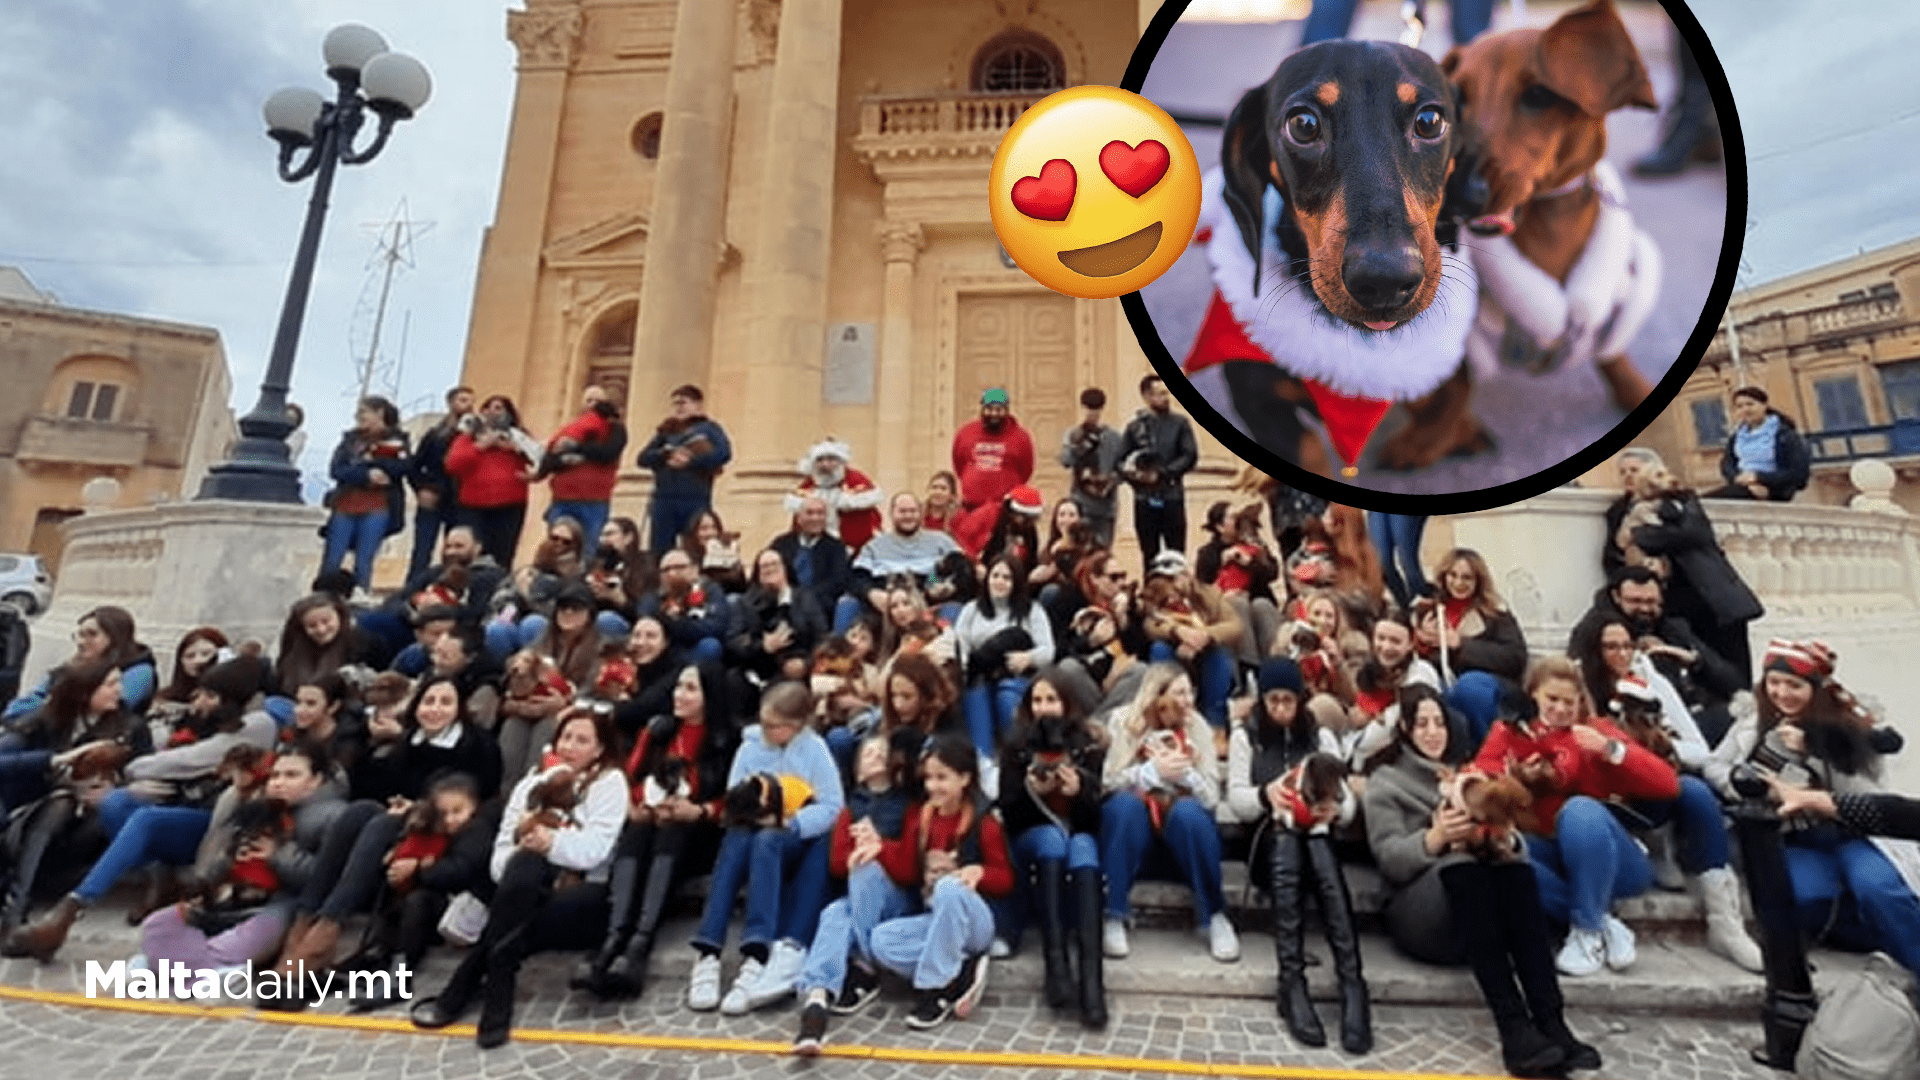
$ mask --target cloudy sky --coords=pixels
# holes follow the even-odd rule
[[[10,109],[8,152],[0,157],[0,264],[16,264],[67,304],[215,326],[223,334],[241,411],[255,400],[309,186],[280,183],[258,108],[272,90],[291,83],[327,90],[318,48],[328,28],[345,21],[365,22],[429,65],[435,97],[371,166],[341,170],[295,377],[294,397],[308,406],[313,434],[306,464],[319,465],[348,420],[356,355],[364,355],[371,326],[377,229],[405,200],[417,231],[412,267],[396,280],[381,351],[388,364],[404,361],[397,398],[410,405],[435,394],[458,375],[482,232],[491,219],[512,99],[514,51],[504,34],[506,4],[487,0],[0,0],[9,30],[0,42],[0,98]],[[1749,150],[1753,228],[1746,249],[1754,283],[1919,234],[1920,100],[1911,75],[1920,47],[1920,5],[1903,0],[1692,0],[1734,86]]]

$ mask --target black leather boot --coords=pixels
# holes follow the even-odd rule
[[[491,1049],[505,1044],[509,1039],[518,970],[526,955],[530,926],[522,924],[506,934],[487,951],[485,983],[481,1011],[476,1027],[476,1043],[480,1049]]]
[[[1278,977],[1276,1006],[1296,1041],[1309,1048],[1326,1046],[1326,1034],[1312,1004],[1305,976],[1305,959],[1302,880],[1304,855],[1300,838],[1286,831],[1275,829],[1272,833],[1269,885],[1272,904]]]
[[[1105,904],[1104,887],[1100,871],[1096,868],[1085,868],[1072,871],[1071,884],[1080,957],[1079,982],[1081,1017],[1086,1028],[1103,1029],[1109,1020],[1104,986],[1104,957],[1102,939]]]
[[[1495,870],[1477,861],[1453,865],[1440,871],[1455,935],[1464,947],[1469,966],[1499,1030],[1504,1065],[1510,1074],[1519,1077],[1552,1077],[1564,1074],[1565,1049],[1537,1028],[1516,982],[1496,899],[1490,894]]]
[[[29,812],[32,816],[23,832],[18,853],[7,873],[4,910],[0,912],[0,940],[4,940],[24,923],[31,904],[31,894],[46,852],[56,836],[64,832],[75,816],[74,799],[55,794],[45,799],[39,807]]]
[[[609,895],[609,914],[606,934],[599,948],[579,961],[575,966],[569,980],[570,989],[602,995],[609,968],[625,949],[633,928],[636,894],[639,884],[639,861],[637,857],[621,855],[611,865],[608,885]]]
[[[1690,49],[1685,42],[1676,42],[1681,68],[1680,93],[1669,114],[1662,142],[1654,151],[1632,162],[1633,172],[1644,177],[1660,177],[1678,175],[1692,161],[1718,161],[1722,155],[1721,139],[1709,87]]]
[[[466,1014],[485,979],[488,962],[487,950],[482,944],[470,948],[439,995],[416,1002],[410,1010],[410,1017],[415,1026],[428,1029],[444,1028],[458,1021]]]
[[[1313,836],[1305,839],[1304,843],[1315,881],[1342,1001],[1341,1043],[1346,1052],[1358,1055],[1368,1053],[1373,1045],[1370,1010],[1370,994],[1364,979],[1358,937],[1344,873],[1327,837]]]
[[[1531,867],[1524,863],[1511,863],[1489,868],[1493,885],[1493,921],[1505,928],[1507,949],[1535,1026],[1564,1052],[1563,1068],[1573,1070],[1597,1070],[1603,1066],[1598,1049],[1578,1039],[1565,1023],[1564,1010],[1545,912],[1539,902],[1537,881]]]
[[[600,994],[607,998],[636,996],[643,991],[647,969],[660,921],[675,881],[677,856],[659,855],[653,858],[644,883],[638,913],[624,951],[610,964]]]
[[[1047,1003],[1055,1011],[1074,1007],[1074,992],[1071,969],[1066,950],[1063,903],[1064,865],[1060,860],[1044,860],[1036,864],[1035,878],[1037,903],[1043,947],[1045,973],[1044,984]]]

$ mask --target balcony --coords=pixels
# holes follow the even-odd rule
[[[1050,92],[1021,93],[960,93],[925,95],[868,97],[862,101],[860,129],[854,140],[854,149],[871,164],[883,159],[926,157],[993,157],[1003,135],[1026,109],[1048,96]]]
[[[1809,336],[1815,339],[1854,332],[1864,328],[1901,321],[1906,319],[1902,297],[1890,296],[1851,302],[1809,310],[1806,314]]]
[[[1890,424],[1806,433],[1814,465],[1842,464],[1865,458],[1902,458],[1920,455],[1920,420],[1903,420]]]
[[[42,414],[29,417],[23,428],[16,457],[21,463],[44,465],[78,465],[102,468],[134,468],[144,463],[152,431],[150,425],[101,422]]]

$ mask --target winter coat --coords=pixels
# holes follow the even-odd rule
[[[384,801],[392,797],[420,798],[439,776],[456,771],[474,778],[483,800],[494,797],[499,791],[502,769],[500,750],[492,735],[475,724],[466,723],[452,747],[440,747],[427,740],[415,741],[415,730],[404,733],[397,742],[378,749],[364,761],[355,775],[355,798]]]
[[[824,533],[808,548],[812,571],[812,581],[806,588],[822,612],[830,615],[838,599],[852,590],[854,578],[850,549],[839,539]],[[802,537],[797,531],[789,531],[774,538],[769,545],[786,559],[790,579],[799,587],[796,571],[798,555],[802,547]]]
[[[590,408],[558,430],[547,443],[547,453],[541,465],[541,474],[549,477],[551,498],[557,502],[604,502],[610,499],[617,477],[620,457],[628,444],[627,430],[615,411]],[[572,440],[575,446],[562,452],[556,448],[562,439]]]
[[[447,452],[446,463],[447,471],[456,480],[460,506],[478,509],[491,509],[526,504],[528,497],[528,483],[520,475],[529,467],[526,458],[512,445],[499,445],[480,448],[466,431],[460,431],[454,438]]]
[[[654,476],[653,496],[656,500],[706,503],[710,498],[714,480],[732,459],[732,447],[725,432],[719,424],[702,415],[683,423],[672,420],[664,421],[637,457],[637,464],[652,471]],[[686,467],[679,469],[669,467],[668,460],[674,449],[688,446],[695,451]]]
[[[1084,724],[1068,733],[1065,763],[1079,773],[1080,792],[1070,800],[1056,794],[1043,801],[1028,785],[1028,774],[1038,755],[1027,739],[1032,729],[1016,730],[1003,746],[1000,755],[998,804],[1010,837],[1016,839],[1034,826],[1062,823],[1066,832],[1099,835],[1102,818],[1102,795],[1101,780],[1104,761],[1104,748]]]
[[[1758,481],[1768,489],[1772,501],[1789,501],[1794,494],[1806,487],[1810,480],[1811,454],[1807,441],[1788,418],[1777,410],[1769,409],[1768,415],[1778,417],[1780,422],[1775,437],[1775,470],[1755,474]],[[1740,471],[1735,452],[1737,430],[1729,432],[1720,467],[1721,474],[1727,483],[1731,484]]]
[[[1135,500],[1180,498],[1184,495],[1183,476],[1197,465],[1198,451],[1190,420],[1171,411],[1161,414],[1143,408],[1128,424],[1123,437],[1129,468],[1139,468],[1141,454],[1150,455],[1158,474],[1158,483],[1152,486],[1133,485]]]
[[[1676,613],[1690,616],[1695,611],[1710,617],[1713,625],[1724,626],[1758,620],[1765,612],[1761,602],[1730,563],[1719,544],[1701,501],[1694,495],[1661,501],[1661,524],[1642,526],[1633,530],[1634,543],[1650,555],[1666,557],[1672,565],[1673,574],[1669,584],[1669,607]]]
[[[411,470],[408,439],[404,432],[393,431],[371,438],[356,429],[344,433],[331,458],[330,476],[336,485],[329,494],[328,505],[338,513],[340,501],[353,492],[383,496],[387,515],[386,535],[391,536],[401,531],[405,524],[405,482]],[[387,478],[387,484],[375,486],[372,477],[376,471]]]
[[[1490,774],[1504,772],[1509,762],[1523,762],[1538,755],[1554,764],[1551,794],[1536,794],[1533,809],[1540,834],[1552,838],[1558,812],[1569,797],[1583,795],[1605,802],[1617,796],[1628,800],[1671,801],[1679,797],[1678,775],[1668,763],[1640,745],[1609,720],[1594,717],[1584,722],[1622,745],[1626,754],[1618,765],[1580,749],[1571,729],[1556,729],[1539,722],[1522,726],[1506,720],[1494,724],[1474,761],[1475,767]]]

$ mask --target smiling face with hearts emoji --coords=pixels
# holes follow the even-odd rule
[[[1063,90],[1031,106],[1006,133],[995,156],[989,180],[989,202],[996,235],[1019,267],[1048,289],[1079,298],[1109,298],[1135,292],[1164,273],[1178,259],[1193,235],[1200,208],[1200,170],[1191,146],[1176,123],[1151,101],[1115,87],[1088,85]]]

